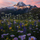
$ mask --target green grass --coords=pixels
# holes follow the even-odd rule
[[[6,23],[3,24],[2,25],[0,24],[0,26],[3,26],[4,29],[5,30],[5,32],[3,32],[1,31],[1,34],[4,34],[4,33],[9,33],[9,35],[4,37],[3,39],[1,38],[1,40],[5,40],[8,37],[8,40],[10,39],[10,40],[12,40],[14,37],[12,38],[10,37],[11,34],[15,35],[15,37],[18,37],[19,35],[23,35],[23,33],[18,33],[17,31],[19,31],[15,29],[15,26],[19,26],[19,24],[15,24],[15,25],[13,25],[13,21],[11,21],[12,25],[11,25],[12,29],[10,30],[8,29],[8,25]],[[23,21],[23,20],[16,20],[17,23],[20,23],[22,21],[24,24],[27,24],[28,23],[28,25],[24,27],[26,27],[27,31],[25,35],[26,35],[26,39],[25,40],[28,40],[28,36],[27,35],[28,33],[31,33],[32,34],[32,36],[35,36],[36,38],[39,39],[37,38],[40,33],[37,33],[37,31],[39,31],[39,30],[35,30],[36,29],[36,26],[33,25],[32,28],[34,29],[34,31],[36,31],[34,34],[32,30],[29,30],[29,26],[30,24],[34,24],[35,21],[33,22],[32,20],[31,22],[28,21],[27,23],[25,20]],[[38,27],[37,28],[40,29],[39,25],[40,26],[40,22],[38,22]],[[23,30],[23,28],[21,29],[20,27],[19,30]],[[11,31],[13,29],[14,31]],[[19,37],[18,40],[20,40]],[[4,25],[6,25],[4,26]],[[34,28],[33,27],[34,27]],[[7,30],[7,31],[6,31]],[[40,38],[40,37],[39,38]]]

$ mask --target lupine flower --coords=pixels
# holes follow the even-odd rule
[[[10,26],[12,25],[8,25],[8,28],[12,27]]]
[[[30,36],[28,40],[35,40],[37,39],[33,36],[31,36],[31,38]]]
[[[20,25],[20,28],[22,28],[22,23],[18,24]]]
[[[0,28],[1,29],[3,29],[2,25]]]
[[[26,34],[26,28],[24,26],[23,30],[23,34]]]
[[[14,37],[16,35],[10,35],[10,37]]]
[[[34,23],[35,27],[36,25],[36,20]]]
[[[30,24],[29,27],[32,27],[32,24]]]
[[[31,36],[31,33],[28,33],[27,36]]]
[[[18,40],[17,36],[16,38],[15,36],[14,40]]]
[[[40,20],[37,21],[40,22]]]
[[[1,25],[0,29],[2,32],[4,30],[2,26]]]

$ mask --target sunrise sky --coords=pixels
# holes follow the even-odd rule
[[[0,8],[5,7],[12,6],[17,3],[20,2],[22,2],[26,4],[26,5],[30,4],[31,5],[37,5],[35,6],[40,7],[40,0],[0,0]]]

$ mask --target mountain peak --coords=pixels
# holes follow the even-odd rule
[[[27,5],[22,2],[19,2],[14,6],[25,6]]]

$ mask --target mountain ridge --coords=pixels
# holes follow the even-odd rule
[[[0,13],[4,12],[6,14],[7,12],[7,14],[11,13],[17,15],[15,14],[20,14],[29,12],[34,8],[39,8],[36,6],[27,5],[22,2],[20,3],[19,1],[17,4],[13,6],[7,7],[0,9]],[[18,4],[23,4],[21,6]],[[18,7],[18,5],[19,5],[19,6]]]

